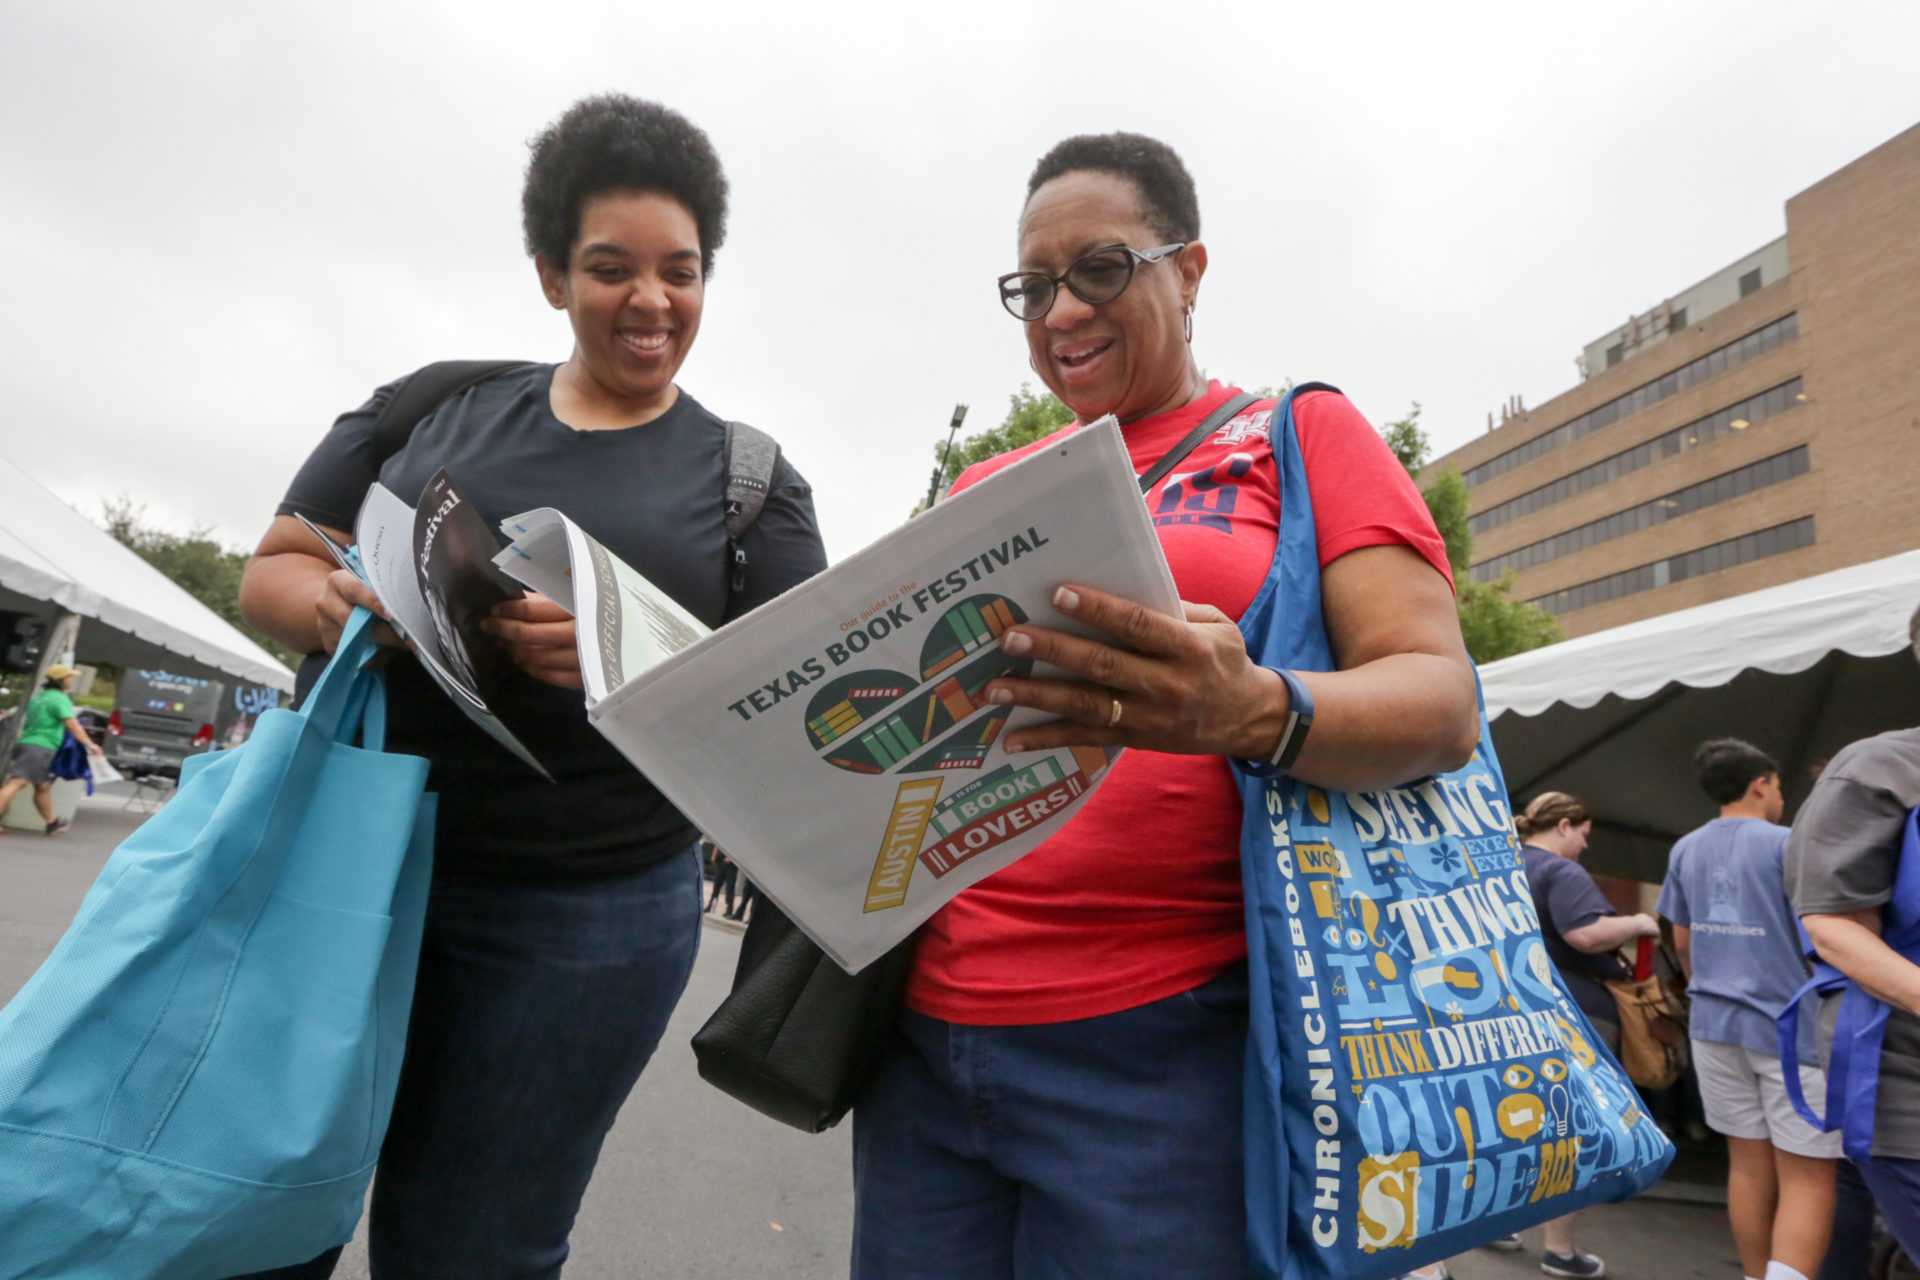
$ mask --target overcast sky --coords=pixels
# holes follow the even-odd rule
[[[546,308],[520,246],[517,204],[526,140],[578,96],[611,88],[670,103],[711,133],[733,182],[732,219],[682,386],[716,411],[771,430],[813,483],[830,554],[840,559],[899,523],[923,491],[953,403],[970,403],[969,429],[993,425],[1029,371],[1019,327],[996,304],[992,277],[1009,269],[1025,175],[1045,148],[1070,133],[1133,129],[1171,142],[1196,176],[1211,264],[1195,317],[1195,348],[1208,371],[1252,386],[1313,377],[1339,384],[1376,423],[1418,401],[1440,446],[1463,443],[1510,394],[1536,406],[1575,384],[1574,357],[1589,340],[1782,233],[1784,199],[1920,120],[1920,7],[1909,3],[1311,4],[777,4],[336,0],[320,5],[14,1],[0,7],[0,438],[5,456],[88,513],[123,491],[178,529],[201,524],[250,547],[298,464],[335,415],[421,362],[451,357],[565,358],[566,318]]]

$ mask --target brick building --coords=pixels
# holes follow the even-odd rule
[[[1538,408],[1513,410],[1499,426],[1432,464],[1459,469],[1470,487],[1475,577],[1488,581],[1513,568],[1518,596],[1543,604],[1571,637],[1920,547],[1920,126],[1915,126],[1788,200],[1785,235],[1590,344],[1580,360],[1583,382]]]

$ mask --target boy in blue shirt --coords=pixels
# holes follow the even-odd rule
[[[1693,757],[1701,786],[1720,807],[1720,817],[1680,839],[1672,851],[1658,910],[1673,924],[1676,945],[1690,983],[1692,1048],[1707,1124],[1727,1137],[1730,1158],[1728,1211],[1744,1274],[1755,1280],[1804,1280],[1818,1270],[1827,1247],[1834,1207],[1835,1163],[1841,1153],[1841,1134],[1816,1132],[1798,1116],[1787,1097],[1775,1030],[1775,1018],[1804,982],[1808,974],[1782,871],[1789,830],[1779,824],[1785,806],[1775,760],[1737,738],[1704,743]],[[1819,1070],[1802,1065],[1801,1078],[1807,1097],[1824,1097],[1825,1083]]]

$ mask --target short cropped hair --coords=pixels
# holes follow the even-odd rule
[[[1118,132],[1098,135],[1076,135],[1057,144],[1038,161],[1026,187],[1029,200],[1044,183],[1072,171],[1091,171],[1112,174],[1131,182],[1139,194],[1148,225],[1169,241],[1191,242],[1200,239],[1201,223],[1194,182],[1179,155],[1170,146],[1153,138],[1134,133]]]
[[[1726,805],[1741,800],[1754,780],[1779,775],[1779,765],[1773,758],[1751,744],[1735,738],[1724,738],[1705,742],[1698,747],[1692,759],[1701,787],[1715,804]]]
[[[681,203],[694,218],[700,242],[703,276],[711,274],[713,259],[725,238],[729,184],[708,135],[670,107],[612,92],[582,99],[528,143],[531,151],[522,192],[523,233],[527,252],[566,266],[579,233],[583,209],[591,199],[609,192],[627,190],[661,193]]]

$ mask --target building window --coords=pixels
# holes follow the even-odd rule
[[[1797,336],[1797,316],[1791,313],[1572,419],[1463,473],[1463,478],[1470,487],[1477,486],[1523,464],[1603,428],[1639,410],[1718,375],[1726,369],[1764,353]]]
[[[1507,571],[1526,569],[1601,543],[1805,474],[1809,469],[1808,447],[1803,445],[1773,456],[1481,562],[1473,566],[1470,574],[1475,581],[1491,582]]]
[[[1739,279],[1740,296],[1744,298],[1759,290],[1762,285],[1762,271],[1757,267],[1752,270],[1743,274]]]
[[[1669,317],[1668,330],[1670,334],[1679,332],[1685,329],[1688,323],[1688,310],[1684,306],[1673,310]]]
[[[1814,518],[1811,516],[1700,548],[1667,559],[1573,586],[1535,599],[1534,602],[1555,615],[1567,613],[1654,588],[1813,545],[1815,541]]]
[[[1471,516],[1469,527],[1476,537],[1511,521],[1638,470],[1664,458],[1697,447],[1727,433],[1744,430],[1758,422],[1800,404],[1805,399],[1799,377],[1662,434],[1657,437]]]
[[[1624,358],[1624,343],[1617,343],[1606,350],[1606,367],[1611,368],[1619,364]]]

